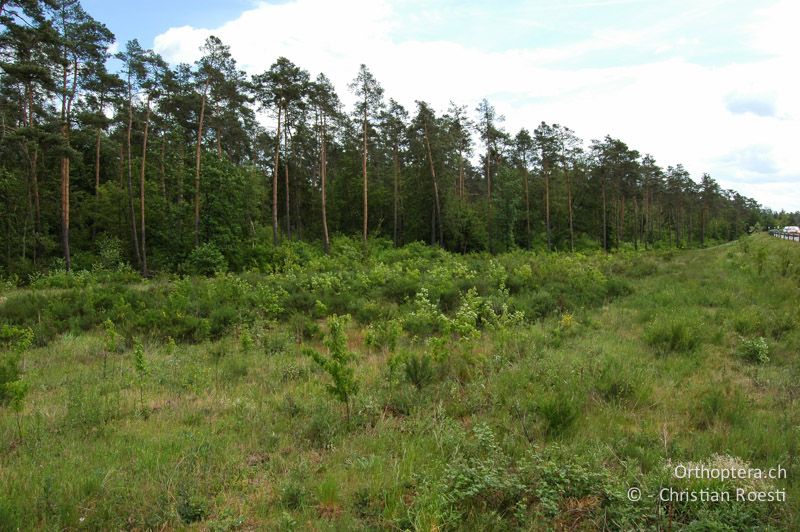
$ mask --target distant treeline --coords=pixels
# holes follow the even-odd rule
[[[239,69],[227,46],[214,36],[206,40],[199,62],[171,67],[157,54],[130,40],[116,56],[118,72],[108,70],[113,33],[85,12],[77,0],[2,0],[0,46],[0,273],[23,274],[51,267],[90,268],[104,247],[122,246],[123,256],[145,274],[152,270],[173,271],[201,244],[218,248],[233,268],[245,268],[283,239],[319,241],[327,251],[333,233],[388,237],[398,245],[420,240],[458,252],[485,250],[498,253],[516,247],[547,250],[698,245],[732,239],[751,228],[800,223],[800,214],[774,213],[732,190],[724,190],[706,173],[697,184],[680,164],[663,169],[653,159],[608,136],[585,145],[568,127],[543,122],[530,131],[506,132],[492,105],[483,99],[474,110],[454,103],[442,113],[421,100],[408,110],[389,97],[364,64],[349,87],[358,103],[345,110],[326,75],[315,77],[282,56],[264,73],[249,77]],[[268,130],[255,117],[263,110],[272,122]]]

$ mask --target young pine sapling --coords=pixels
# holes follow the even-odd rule
[[[341,317],[334,315],[329,318],[328,323],[329,332],[323,343],[329,352],[327,356],[309,348],[304,349],[304,353],[312,358],[331,378],[333,382],[327,386],[328,392],[339,401],[345,404],[347,420],[349,424],[351,411],[351,399],[357,393],[359,388],[351,362],[355,360],[355,354],[347,350],[347,339],[344,329],[348,316]]]
[[[143,346],[141,342],[136,342],[134,349],[134,365],[136,372],[139,386],[141,411],[144,416],[145,410],[143,396],[145,380],[149,373],[149,369],[147,365]]]
[[[20,378],[14,381],[4,383],[5,393],[8,398],[10,407],[15,413],[19,437],[21,441],[23,438],[21,418],[24,405],[24,401],[29,389],[29,384]]]
[[[109,354],[117,352],[118,348],[119,333],[117,333],[115,324],[112,320],[106,319],[103,324],[103,327],[105,332],[104,336],[103,363],[103,378],[105,379],[107,375],[107,362]]]

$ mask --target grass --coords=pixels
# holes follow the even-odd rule
[[[306,311],[285,308],[274,317],[248,313],[225,280],[226,291],[209,285],[208,292],[225,295],[219,334],[173,342],[117,322],[125,338],[111,353],[99,310],[84,309],[79,327],[49,327],[45,342],[24,352],[23,378],[31,386],[21,415],[22,438],[12,409],[0,406],[0,529],[333,529],[563,529],[693,527],[698,529],[797,528],[800,524],[797,454],[800,422],[799,245],[758,236],[746,241],[697,251],[544,258],[518,252],[500,257],[488,266],[486,257],[459,259],[456,273],[445,255],[404,250],[368,270],[387,279],[368,286],[376,310],[348,323],[346,333],[360,391],[352,398],[351,415],[326,392],[331,379],[302,351],[308,347],[325,354],[326,316],[350,304],[336,293],[357,282],[335,261],[309,275],[308,289],[327,311],[305,301]],[[654,496],[661,485],[681,485],[667,471],[667,463],[712,462],[718,454],[762,468],[783,466],[788,476],[773,485],[788,492],[786,503],[663,503],[627,501],[626,490],[633,485]],[[0,319],[24,326],[29,312],[4,307],[31,301],[27,290],[14,290],[0,306]],[[768,361],[753,363],[742,350],[742,338],[763,338],[768,348]],[[194,301],[195,319],[211,319],[203,302]],[[421,286],[427,286],[430,305],[414,299]],[[120,284],[106,289],[125,295],[135,289]],[[516,310],[530,311],[522,321],[508,317]],[[413,330],[397,325],[413,313]],[[137,372],[136,341],[143,345],[138,363],[146,372]],[[782,261],[762,261],[758,249]],[[155,293],[171,294],[168,282]]]

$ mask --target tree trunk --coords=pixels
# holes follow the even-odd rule
[[[399,200],[399,164],[398,147],[395,143],[392,150],[393,170],[393,238],[395,247],[399,246],[398,233],[398,222]]]
[[[38,143],[34,143],[33,149],[33,153],[31,157],[31,173],[34,201],[35,212],[34,235],[34,265],[36,261],[36,250],[38,243],[38,234],[40,226],[41,211],[40,206],[40,201],[38,181]],[[29,85],[26,85],[28,100],[28,123],[29,127],[34,128],[35,124],[33,92]]]
[[[634,208],[633,217],[633,232],[634,248],[638,250],[640,227],[639,213],[638,200],[636,194],[634,194],[633,199],[633,210]]]
[[[532,245],[531,230],[530,202],[529,191],[529,174],[526,162],[523,157],[523,180],[524,194],[526,217],[526,246],[529,251]]]
[[[101,152],[101,128],[97,128],[96,136],[95,149],[95,196],[97,197],[99,193],[100,179],[100,164],[101,160],[100,156]]]
[[[574,253],[574,227],[572,189],[571,174],[567,171],[566,167],[566,163],[562,161],[562,165],[564,166],[564,170],[567,187],[568,216],[569,218],[570,242],[570,251]]]
[[[71,258],[69,237],[70,233],[70,159],[68,153],[61,158],[61,200],[62,236],[64,255],[67,271],[71,271]],[[71,109],[77,89],[77,80],[78,68],[77,57],[72,62],[73,74],[72,84],[68,92],[68,68],[66,64],[63,69],[63,90],[61,119],[62,117],[62,132],[65,148],[69,150],[70,142],[70,125]]]
[[[34,145],[31,163],[32,193],[33,191],[34,210],[33,241],[32,257],[34,265],[36,265],[38,253],[41,212],[38,176],[38,146]]]
[[[604,175],[601,179],[602,212],[602,229],[603,233],[602,237],[603,245],[603,249],[608,252],[607,229],[607,213],[606,190],[606,180]]]
[[[321,120],[321,153],[320,157],[321,161],[320,167],[321,185],[322,213],[323,235],[323,247],[326,254],[330,253],[330,247],[329,234],[328,230],[326,205],[327,201],[326,185],[327,175],[327,161],[326,130],[325,117],[323,113]]]
[[[120,191],[124,188],[125,184],[124,173],[125,160],[124,143],[120,141],[119,146],[119,155],[118,174]],[[123,229],[124,221],[124,207],[118,205],[116,210],[118,215],[117,224],[117,233],[121,234]]]
[[[67,165],[69,160],[68,156],[62,156],[60,163],[60,181],[61,215],[62,243],[64,256],[68,272],[70,268],[69,235],[69,200],[68,196],[69,190],[69,170]],[[61,133],[67,148],[67,131],[68,127],[67,122],[68,118],[66,109],[67,91],[67,78],[68,74],[67,67],[63,67],[63,84],[62,107],[61,115],[62,121]]]
[[[161,150],[159,168],[160,179],[162,195],[164,202],[168,207],[168,198],[166,186],[166,177],[165,164],[166,150],[167,138],[166,133],[163,133],[161,137]]]
[[[701,209],[700,216],[700,247],[704,247],[705,242],[706,220],[706,207],[704,204]]]
[[[301,209],[303,198],[302,194],[303,190],[301,186],[296,186],[292,195],[292,202],[294,210],[294,226],[293,231],[294,237],[298,240],[302,240],[303,236],[303,219]],[[288,166],[290,161],[289,150],[293,149],[294,143],[294,138],[289,130],[287,146],[287,154],[286,161]]]
[[[435,208],[434,213],[435,220],[438,220],[439,239],[438,240],[440,246],[443,246],[443,237],[441,209],[439,194],[438,183],[436,176],[434,164],[432,158],[432,154],[427,124],[427,121],[424,121],[424,134],[430,168],[434,189]],[[434,239],[434,244],[436,239],[435,237],[436,226],[435,223],[433,227]]]
[[[545,215],[546,229],[547,247],[548,251],[552,251],[552,241],[550,217],[550,194],[549,185],[550,169],[548,164],[544,163],[545,198]]]
[[[142,151],[140,181],[140,210],[141,232],[141,248],[142,260],[141,273],[143,277],[147,277],[148,273],[146,247],[146,228],[145,205],[145,183],[146,163],[147,147],[149,126],[150,106],[151,97],[148,93],[145,112]]]
[[[487,187],[487,243],[488,251],[492,252],[492,189],[491,164],[491,145],[487,139],[486,165]]]
[[[70,174],[70,170],[69,165],[70,161],[69,157],[62,157],[61,162],[61,203],[62,225],[62,235],[63,249],[67,272],[71,270],[71,261],[69,237],[70,209],[70,200],[69,196],[70,188],[70,184],[69,180]]]
[[[459,198],[463,200],[465,191],[465,176],[464,167],[463,148],[460,143],[459,148],[459,177],[458,192]]]
[[[199,246],[200,205],[200,182],[201,160],[202,138],[203,124],[205,116],[205,112],[207,93],[209,85],[209,80],[206,80],[201,101],[201,106],[198,127],[196,150],[195,175],[194,206],[194,242],[195,246]]]
[[[132,172],[132,130],[133,114],[132,107],[133,103],[129,80],[129,112],[127,134],[127,162],[128,174],[127,185],[132,235],[134,245],[137,267],[141,268],[141,260],[136,220],[136,216],[133,199]]]
[[[288,131],[289,127],[288,110],[284,108],[284,128],[283,132],[284,138],[284,148],[285,152],[284,163],[284,179],[285,195],[286,229],[287,239],[292,240],[291,226],[290,191],[289,168],[289,152]]]
[[[281,120],[281,107],[278,105],[278,110],[274,164],[272,191],[272,222],[274,243],[276,246],[279,242],[278,223],[278,177],[280,154],[280,142]]]
[[[366,246],[368,234],[368,187],[367,164],[368,155],[367,130],[368,126],[367,117],[367,102],[365,97],[363,119],[363,148],[362,165],[363,187],[363,241]]]
[[[100,175],[100,156],[101,134],[101,128],[97,128],[96,136],[95,149],[95,198],[99,197]],[[97,222],[93,220],[92,227],[92,240],[94,240],[96,236],[97,226]]]

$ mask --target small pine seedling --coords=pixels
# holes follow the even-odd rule
[[[11,408],[15,413],[20,441],[23,439],[21,416],[24,405],[24,401],[29,390],[29,384],[21,379],[17,379],[17,380],[5,383],[4,387],[6,394],[9,399],[9,404]]]
[[[252,337],[248,328],[243,328],[240,333],[239,337],[241,350],[245,354],[250,353],[254,345],[254,341]]]
[[[145,357],[144,349],[141,342],[136,342],[134,349],[134,365],[137,375],[140,393],[140,404],[143,415],[145,411],[143,396],[145,380],[148,375],[149,371]]]
[[[355,376],[354,368],[350,365],[356,356],[347,349],[347,339],[344,329],[348,316],[341,317],[334,315],[329,318],[328,323],[329,332],[324,341],[326,347],[328,351],[328,357],[315,350],[307,348],[303,352],[312,358],[331,378],[333,383],[327,386],[328,392],[339,401],[345,404],[347,419],[349,424],[351,411],[351,399],[358,391],[359,386]]]
[[[103,324],[103,327],[105,331],[104,338],[103,363],[103,377],[106,378],[107,372],[107,362],[109,354],[117,352],[119,336],[114,323],[111,319],[106,319]]]

